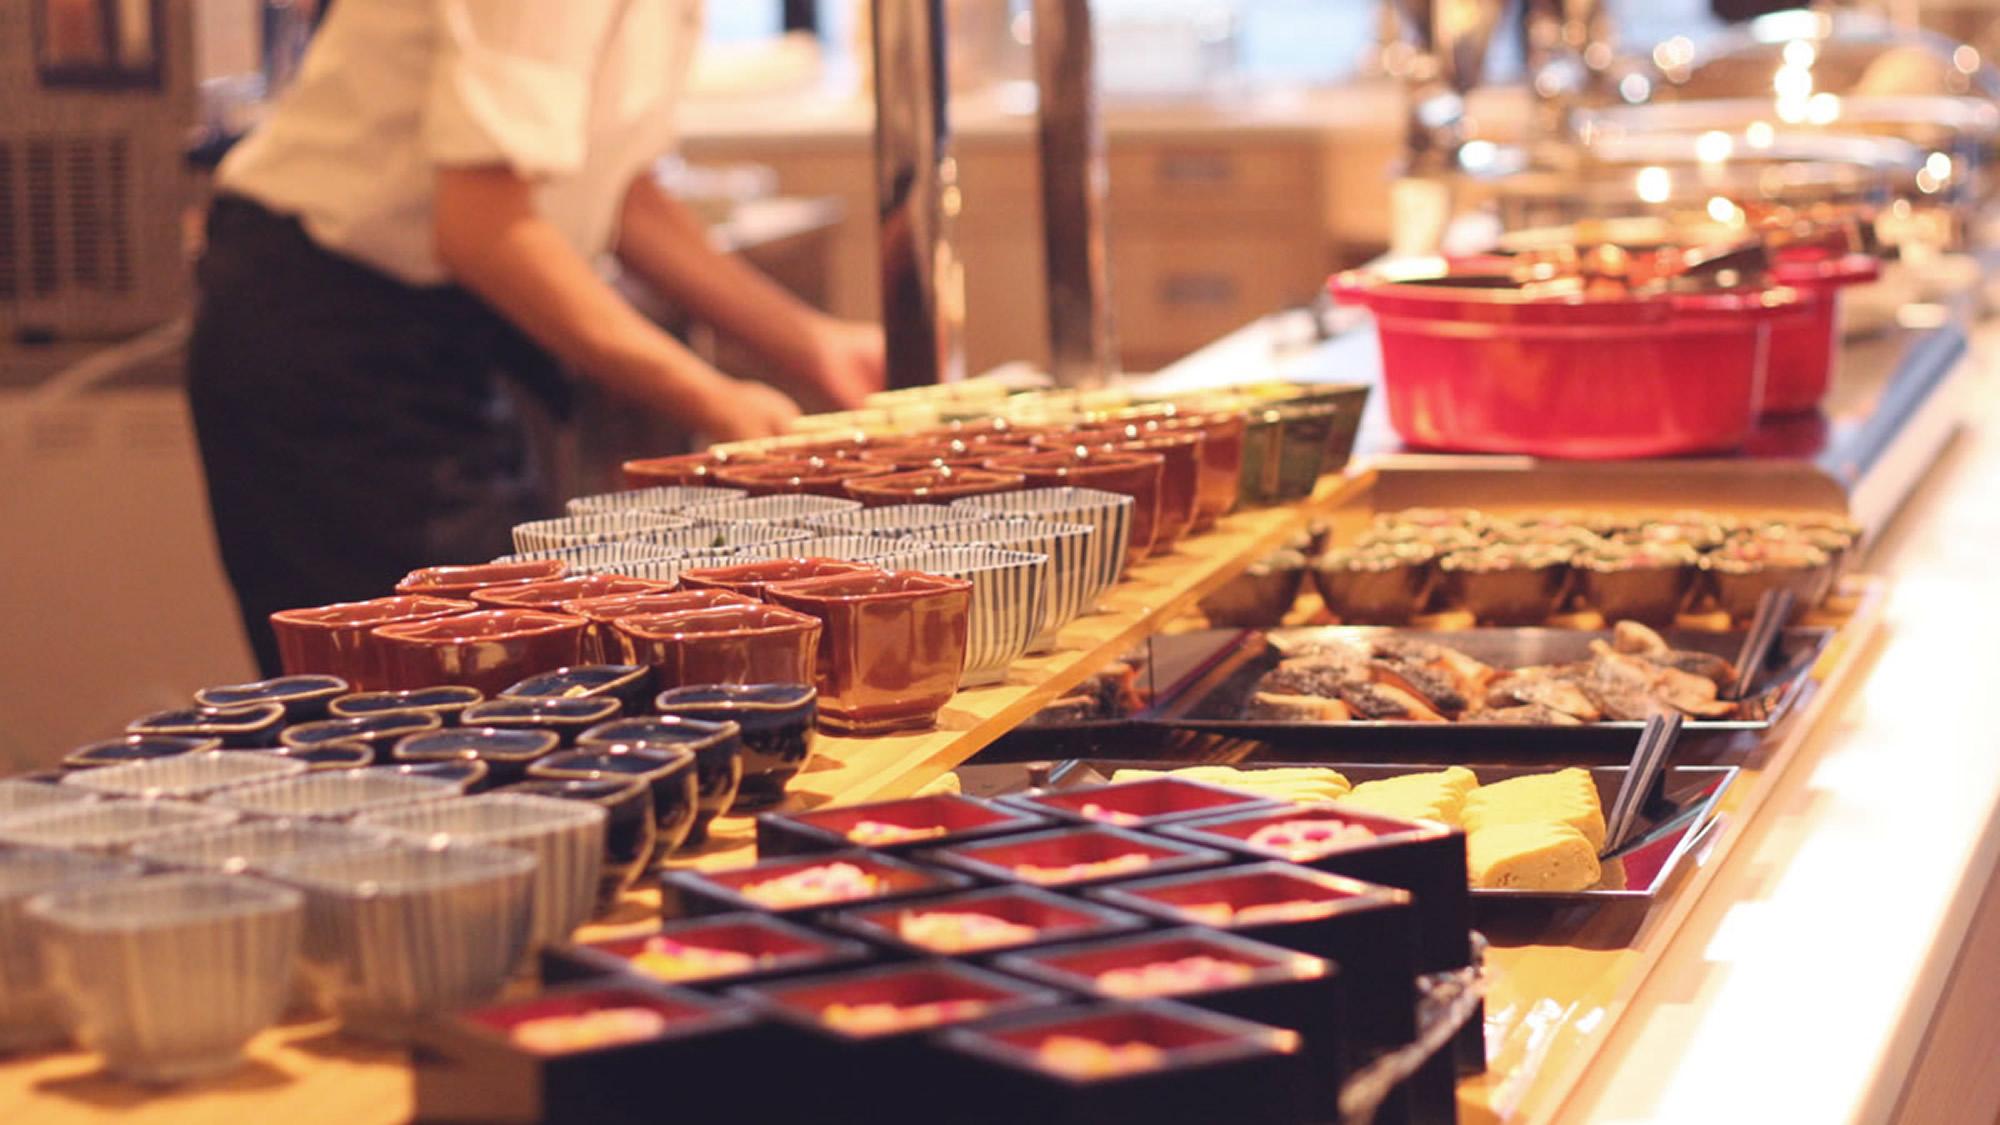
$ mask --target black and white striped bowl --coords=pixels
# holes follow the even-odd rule
[[[60,1001],[48,978],[47,966],[38,949],[38,925],[22,911],[24,903],[36,895],[62,887],[138,875],[145,867],[135,860],[53,848],[16,846],[0,848],[0,1053],[57,1046],[68,1039],[60,1018]],[[67,793],[71,797],[95,800],[79,793]],[[57,786],[37,786],[56,792]]]
[[[918,541],[908,538],[854,534],[828,535],[742,549],[730,561],[745,562],[796,557],[833,559],[873,564],[879,558],[908,552],[919,547]]]
[[[213,797],[208,807],[222,806],[249,815],[269,817],[303,817],[321,820],[343,820],[364,812],[410,803],[440,800],[460,796],[461,787],[443,779],[401,774],[389,768],[373,767],[355,770],[325,771],[230,789]]]
[[[63,887],[30,899],[25,908],[41,928],[41,944],[70,1026],[82,1047],[100,1051],[110,1072],[144,1083],[174,1083],[220,1074],[239,1066],[250,1038],[278,1022],[289,993],[303,929],[303,896],[296,890],[260,879],[207,872],[182,872]]]
[[[61,783],[108,797],[196,800],[232,787],[307,773],[305,763],[269,754],[239,751],[209,750],[129,763],[92,770],[71,771]]]
[[[302,954],[322,1007],[340,1014],[348,1031],[390,1038],[406,1038],[414,1022],[429,1014],[479,1004],[497,995],[528,949],[537,861],[532,853],[512,848],[453,843],[440,847],[420,847],[385,839],[380,848],[288,858],[273,864],[270,876],[305,892],[306,928]]]
[[[628,510],[676,513],[690,507],[746,497],[746,493],[738,489],[718,487],[673,485],[643,488],[575,497],[565,502],[566,515],[575,516]]]
[[[1026,517],[1090,525],[1096,529],[1089,568],[1096,574],[1093,590],[1085,595],[1086,610],[1094,605],[1120,576],[1131,534],[1134,499],[1129,495],[1088,488],[1066,486],[1023,490],[958,499],[952,505],[979,509],[996,516]]]
[[[792,493],[725,501],[683,509],[682,516],[704,524],[737,523],[770,523],[803,527],[806,520],[839,512],[853,511],[863,507],[859,501],[820,495]]]
[[[802,521],[803,525],[828,535],[863,535],[893,537],[916,536],[929,529],[985,520],[987,516],[973,508],[955,508],[944,504],[912,503],[880,506],[810,518]]]
[[[430,846],[440,841],[516,848],[536,856],[537,862],[530,940],[537,946],[564,943],[592,912],[603,864],[606,811],[600,806],[548,797],[495,793],[454,800],[411,805],[364,814],[353,822],[358,829],[378,831],[415,845]]]
[[[1045,620],[1049,581],[1049,556],[980,545],[968,546],[936,545],[875,560],[874,565],[893,571],[914,571],[969,580],[972,584],[965,668],[960,681],[961,686],[976,686],[1004,681],[1009,664],[1025,653]]]
[[[686,553],[689,558],[706,559],[736,556],[740,553],[762,551],[783,543],[812,537],[816,534],[809,529],[773,523],[722,523],[701,525],[670,531],[653,532],[641,537],[641,542],[655,544]]]
[[[616,510],[525,522],[512,527],[512,540],[517,553],[629,540],[644,532],[669,530],[691,526],[691,521],[678,515],[646,510]]]
[[[1044,619],[1036,637],[1030,643],[1029,652],[1046,651],[1054,646],[1057,632],[1094,602],[1097,573],[1094,556],[1096,529],[1087,524],[1023,518],[1003,518],[933,528],[917,534],[916,539],[932,543],[975,544],[1044,555],[1049,558],[1048,594]]]
[[[187,832],[209,829],[233,823],[240,814],[217,804],[158,799],[138,801],[101,800],[51,806],[0,820],[0,844],[28,847],[60,848],[106,855],[121,855],[140,842]]]
[[[502,557],[495,562],[517,562],[556,559],[567,563],[571,575],[611,574],[664,583],[672,583],[681,571],[694,564],[685,551],[667,545],[637,539],[622,541],[554,548]]]

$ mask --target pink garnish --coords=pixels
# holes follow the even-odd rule
[[[942,825],[920,828],[869,819],[858,822],[846,834],[848,839],[858,844],[876,846],[934,837],[944,835],[948,829]]]
[[[1080,1036],[1058,1034],[1045,1039],[1037,1050],[1041,1062],[1051,1069],[1079,1078],[1098,1077],[1160,1067],[1165,1062],[1165,1052],[1155,1045],[1139,1042],[1112,1044]]]
[[[880,890],[881,880],[852,863],[838,862],[804,868],[791,873],[740,887],[739,893],[767,907],[774,909],[867,897]]]
[[[1130,852],[1106,859],[1063,866],[1045,866],[1030,864],[1017,865],[1013,869],[1018,876],[1033,882],[1047,884],[1066,883],[1141,870],[1150,865],[1152,858],[1143,852]]]
[[[943,952],[954,952],[1020,943],[1033,939],[1040,931],[1036,928],[978,912],[929,911],[925,912],[903,912],[898,919],[898,933],[907,941]]]
[[[1180,959],[1109,970],[1097,976],[1098,985],[1104,992],[1123,997],[1141,997],[1165,995],[1244,982],[1254,976],[1255,970],[1251,965],[1208,955],[1192,955]]]
[[[854,1004],[835,1003],[822,1010],[821,1019],[829,1025],[850,1033],[873,1034],[933,1025],[972,1018],[982,1014],[989,1005],[985,1000],[957,999],[927,1002],[904,1006],[886,1002]]]
[[[1259,829],[1248,838],[1249,844],[1278,852],[1295,862],[1319,857],[1341,849],[1374,840],[1375,833],[1362,824],[1327,819],[1297,819],[1270,824]]]

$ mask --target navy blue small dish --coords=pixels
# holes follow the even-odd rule
[[[458,725],[463,711],[487,698],[480,689],[467,685],[448,684],[398,691],[376,691],[347,694],[334,699],[329,704],[329,713],[335,717],[350,718],[366,717],[389,712],[418,712],[435,714],[446,728]]]
[[[650,861],[657,833],[650,788],[643,780],[609,777],[597,780],[573,779],[531,779],[506,785],[499,792],[542,796],[593,804],[605,810],[605,857],[597,895],[597,912],[607,912],[637,880]]]
[[[204,738],[170,735],[129,734],[124,737],[88,743],[75,748],[64,756],[61,763],[63,770],[95,768],[221,748],[221,739],[212,737]]]
[[[797,683],[765,683],[738,685],[690,685],[669,689],[656,696],[655,705],[660,714],[713,722],[732,721],[738,724],[743,745],[743,777],[730,813],[743,814],[771,807],[783,801],[787,785],[804,767],[810,757],[816,713],[817,691],[813,685]]]
[[[390,756],[396,763],[415,764],[475,761],[483,763],[489,771],[469,788],[491,788],[525,779],[532,764],[560,749],[560,740],[555,731],[472,726],[417,733],[400,739],[394,746]]]
[[[371,767],[407,776],[427,777],[445,781],[458,786],[461,793],[483,789],[490,774],[490,767],[485,761],[475,758],[420,763],[402,763]]]
[[[199,706],[212,709],[239,707],[257,703],[274,702],[284,706],[286,722],[297,723],[325,717],[330,700],[352,690],[349,683],[340,677],[326,674],[298,674],[239,684],[204,687],[194,693],[194,702]]]
[[[443,721],[435,714],[406,711],[392,711],[361,717],[325,719],[296,725],[280,732],[279,739],[284,746],[305,749],[333,743],[358,743],[372,748],[377,762],[387,762],[390,747],[403,738],[440,729]]]
[[[524,679],[501,692],[500,697],[615,698],[624,715],[644,715],[656,689],[655,671],[650,665],[590,664],[560,668]]]
[[[563,747],[574,746],[583,733],[619,715],[622,707],[615,698],[500,697],[488,700],[467,709],[461,717],[465,725],[504,729],[546,730],[556,733]]]
[[[155,712],[136,719],[127,725],[126,732],[132,734],[159,734],[218,739],[224,748],[242,748],[266,745],[285,732],[285,706],[279,703],[268,702],[232,708],[194,707]]]
[[[329,742],[306,747],[281,746],[261,751],[306,763],[308,773],[363,768],[373,765],[376,755],[374,748],[358,742]]]
[[[530,765],[527,771],[530,778],[553,780],[638,780],[646,782],[652,796],[656,838],[647,869],[655,868],[687,841],[698,813],[698,780],[694,752],[664,745],[656,750],[625,747],[578,749],[554,753]]]
[[[738,724],[732,721],[714,722],[671,716],[658,716],[610,721],[588,729],[578,741],[578,748],[600,748],[624,746],[645,750],[669,747],[687,750],[696,756],[698,813],[686,843],[698,846],[706,841],[711,821],[734,805],[743,775],[743,745]]]

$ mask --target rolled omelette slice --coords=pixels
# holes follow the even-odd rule
[[[1462,823],[1462,810],[1467,794],[1477,786],[1477,777],[1467,768],[1454,766],[1442,771],[1403,775],[1360,783],[1341,801],[1387,815],[1411,819],[1427,819],[1455,826]]]
[[[1602,872],[1596,850],[1582,834],[1570,825],[1543,822],[1499,824],[1468,832],[1466,839],[1469,879],[1474,888],[1568,892],[1589,889],[1598,882]]]
[[[1469,830],[1506,823],[1549,821],[1569,824],[1585,836],[1594,849],[1602,847],[1606,830],[1600,798],[1595,783],[1585,770],[1571,768],[1544,774],[1527,775],[1479,787],[1466,797],[1462,813],[1464,826]]]

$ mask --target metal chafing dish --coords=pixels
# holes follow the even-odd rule
[[[1974,217],[2000,190],[2000,72],[1976,49],[1941,36],[1852,12],[1829,13],[1794,11],[1763,17],[1699,43],[1672,39],[1653,49],[1650,72],[1638,75],[1620,93],[1633,104],[1602,106],[1578,115],[1578,137],[1589,150],[1656,134],[1699,136],[1718,132],[1740,140],[1730,158],[1754,159],[1757,146],[1817,163],[1860,161],[1865,168],[1892,174],[1892,200],[1883,233],[1889,245],[1919,243],[1947,250],[1965,246]],[[1906,148],[1858,146],[1868,140],[1899,142],[1921,155],[1913,165]]]

